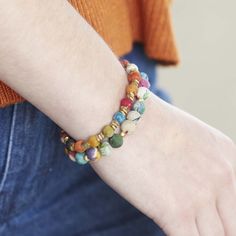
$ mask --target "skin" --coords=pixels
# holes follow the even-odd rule
[[[236,236],[236,147],[232,140],[219,131],[187,113],[161,100],[152,93],[146,104],[146,112],[140,121],[134,134],[126,137],[123,147],[119,149],[115,149],[110,157],[103,158],[91,164],[94,169],[104,181],[124,198],[162,227],[166,234],[172,236]],[[125,71],[111,50],[101,38],[77,12],[65,0],[30,0],[16,0],[6,1],[0,0],[0,79],[37,107],[71,135],[74,139],[81,139],[98,132],[110,119],[119,106],[119,101],[124,95],[125,87],[127,83]]]

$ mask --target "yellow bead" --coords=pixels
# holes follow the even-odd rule
[[[134,83],[129,84],[126,88],[126,92],[129,93],[134,93],[132,94],[136,95],[138,90],[138,86]]]
[[[99,142],[97,139],[96,135],[92,135],[94,136],[90,136],[88,140],[88,142],[91,147],[95,147],[99,146],[100,143]]]
[[[114,132],[114,130],[110,125],[106,125],[102,130],[102,132],[106,138],[107,136],[108,138],[113,136]]]

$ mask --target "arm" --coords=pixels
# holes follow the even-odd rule
[[[220,132],[188,114],[162,101],[152,94],[147,103],[147,111],[140,122],[134,135],[126,137],[123,147],[114,151],[111,157],[102,159],[91,165],[104,181],[145,214],[151,218],[162,227],[167,234],[176,236],[193,235],[224,235],[224,230],[229,235],[236,235],[236,227],[234,223],[236,216],[236,192],[235,185],[236,155],[235,146],[231,140]],[[126,83],[126,74],[116,57],[102,39],[72,7],[64,0],[48,0],[35,1],[18,0],[6,1],[0,0],[1,5],[0,12],[0,78],[7,84],[46,114],[74,138],[84,138],[99,131],[103,125],[108,123],[119,105],[119,101],[123,96]]]

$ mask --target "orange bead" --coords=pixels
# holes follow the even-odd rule
[[[88,140],[88,142],[91,147],[95,147],[99,146],[100,143],[99,142],[97,139],[96,135],[92,135],[94,136],[90,136]]]
[[[138,88],[136,84],[134,83],[129,84],[126,88],[126,92],[129,93],[133,93],[135,96],[137,94]]]
[[[136,80],[140,81],[141,79],[140,73],[136,71],[133,71],[135,72],[130,72],[132,73],[128,74],[128,79],[129,83],[130,83],[135,80]]]
[[[85,149],[83,145],[83,140],[79,140],[75,142],[77,143],[74,144],[74,149],[76,152],[80,152],[81,153],[85,151]]]

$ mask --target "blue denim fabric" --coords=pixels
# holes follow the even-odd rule
[[[60,128],[49,118],[28,102],[20,103],[0,109],[0,132],[1,136],[0,143],[0,236],[71,236],[75,235],[82,236],[157,236],[164,235],[160,229],[149,219],[123,199],[100,179],[89,165],[81,166],[70,161],[64,153],[62,144],[59,139]],[[138,64],[139,68],[148,74],[152,82],[152,90],[159,91],[154,85],[156,74],[155,70],[156,62],[148,59],[143,53],[141,45],[136,44],[133,51],[126,57]]]

